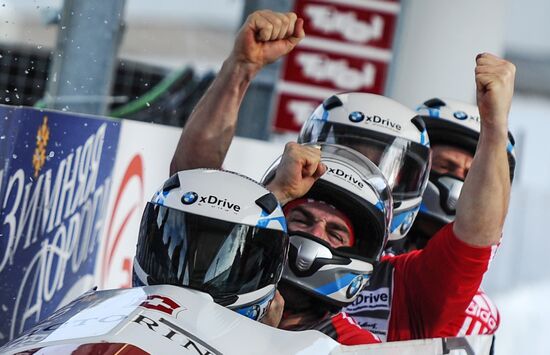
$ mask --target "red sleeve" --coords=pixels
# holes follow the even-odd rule
[[[480,247],[472,246],[460,240],[453,233],[452,224],[448,224],[437,233],[430,241],[425,249],[405,254],[388,259],[395,266],[394,283],[394,288],[388,338],[394,340],[414,339],[435,337],[447,323],[458,317],[462,317],[466,309],[478,290],[484,274],[497,246]]]
[[[494,334],[498,328],[500,323],[500,315],[496,306],[488,296],[480,289],[479,289],[463,314],[459,317],[449,323],[438,333],[438,337],[449,337],[485,334]]]
[[[332,317],[332,325],[336,332],[338,342],[343,345],[360,345],[365,344],[380,343],[381,341],[378,337],[367,330],[362,328],[349,316],[345,312],[341,312]]]

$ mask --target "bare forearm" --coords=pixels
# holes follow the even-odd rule
[[[245,22],[237,34],[231,54],[224,63],[217,77],[197,105],[183,130],[170,166],[171,175],[180,170],[204,167],[209,168],[220,168],[228,150],[235,132],[239,109],[250,82],[260,69],[287,54],[298,44],[305,35],[303,28],[303,19],[298,19],[295,13],[280,13],[269,10],[263,10],[255,12],[248,16]]]
[[[203,167],[208,168],[220,168],[230,145],[235,132],[239,109],[249,84],[257,71],[254,67],[238,63],[230,56],[224,63],[215,80],[195,108],[182,132],[170,166],[170,175],[181,170]]]
[[[506,129],[484,131],[482,130],[476,153],[469,173],[465,181],[457,207],[454,231],[458,238],[472,245],[483,246],[493,245],[499,242],[508,208],[510,192],[510,181],[506,146],[507,142]]]
[[[484,246],[493,245],[499,242],[508,208],[510,195],[510,179],[507,153],[508,135],[508,116],[510,109],[513,95],[515,72],[515,66],[510,62],[489,53],[481,53],[476,58],[476,64],[475,73],[477,102],[481,120],[481,132],[473,162],[462,189],[458,203],[454,227],[454,232],[458,238],[472,245]]]

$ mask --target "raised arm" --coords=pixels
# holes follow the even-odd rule
[[[170,175],[180,170],[204,167],[217,168],[221,166],[234,135],[240,106],[243,98],[251,81],[264,66],[271,63],[290,52],[300,41],[305,35],[303,28],[303,19],[298,19],[295,13],[279,13],[268,10],[253,12],[247,19],[239,31],[235,40],[233,49],[229,56],[224,62],[220,71],[210,87],[198,103],[191,115],[183,130],[170,165]]]
[[[455,223],[453,229],[457,237],[470,245],[485,246],[497,244],[500,239],[509,203],[510,191],[510,183],[509,170],[506,146],[508,141],[508,116],[513,95],[515,71],[515,67],[512,63],[491,54],[484,53],[477,56],[475,74],[477,89],[477,101],[481,119],[481,133],[472,165],[464,183],[457,206]]]

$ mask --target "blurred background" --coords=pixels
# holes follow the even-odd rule
[[[422,1],[344,0],[291,1],[279,0],[221,0],[193,1],[189,0],[123,1],[0,0],[0,104],[34,106],[112,116],[181,127],[230,51],[235,33],[250,11],[261,8],[285,11],[297,9],[311,15],[310,36],[289,60],[272,64],[257,77],[243,105],[238,131],[239,136],[279,142],[295,139],[296,129],[311,109],[332,92],[360,89],[387,95],[412,108],[432,97],[446,97],[475,102],[474,59],[477,53],[488,51],[505,57],[517,65],[516,92],[509,125],[516,138],[518,162],[511,206],[502,245],[484,283],[485,290],[495,300],[501,312],[501,324],[496,343],[497,354],[547,353],[544,336],[550,333],[550,305],[546,301],[550,296],[550,260],[546,256],[550,242],[546,240],[550,211],[545,206],[550,199],[550,160],[545,145],[550,134],[550,33],[550,2],[543,0],[496,0],[476,1],[426,0]],[[340,19],[329,17],[321,10],[329,2],[343,13]],[[369,15],[367,26],[360,27],[358,18]],[[360,83],[344,79],[351,76],[363,78]],[[316,11],[307,12],[304,4],[315,5]],[[333,29],[337,21],[345,30]],[[349,14],[357,10],[357,18]]]

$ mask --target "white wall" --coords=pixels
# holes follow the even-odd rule
[[[547,257],[550,244],[548,223],[550,219],[550,210],[547,205],[550,200],[550,157],[548,153],[548,132],[550,132],[550,103],[547,99],[517,95],[514,100],[510,117],[510,128],[516,137],[518,166],[516,170],[516,178],[514,182],[511,202],[505,228],[503,242],[486,280],[486,286],[489,291],[495,293],[505,293],[512,289],[540,282],[550,282],[550,273],[545,272],[550,269],[550,258]]]
[[[500,0],[488,0],[484,1],[468,0],[457,1],[451,0],[403,0],[402,11],[394,48],[394,55],[387,95],[410,107],[415,107],[428,98],[440,96],[470,101],[475,100],[474,68],[476,54],[485,51],[501,55],[503,51],[505,24],[505,8]]]
[[[521,53],[530,56],[537,57],[550,55],[550,42],[548,38],[550,31],[550,21],[547,20],[550,13],[550,1],[546,0],[508,0],[504,2],[507,10],[506,19],[506,30],[505,32],[506,46],[508,50]]]
[[[547,301],[550,295],[550,259],[548,255],[550,248],[549,230],[550,210],[548,203],[550,199],[550,158],[548,146],[550,127],[550,103],[548,99],[515,95],[510,118],[510,127],[516,136],[518,162],[517,177],[513,185],[512,197],[502,242],[491,267],[484,280],[484,286],[487,292],[494,300],[501,313],[501,324],[497,334],[497,355],[529,354],[547,354],[547,336],[550,332],[550,307]]]

